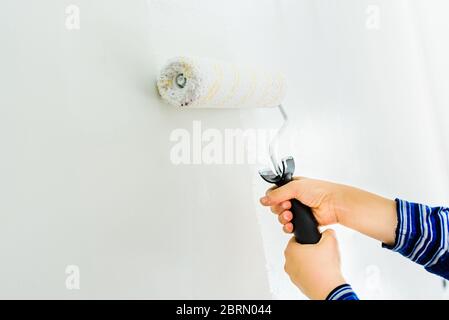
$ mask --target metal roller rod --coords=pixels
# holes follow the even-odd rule
[[[273,167],[278,175],[282,176],[283,172],[277,157],[278,153],[278,150],[279,140],[288,124],[288,116],[284,109],[282,105],[279,105],[278,107],[281,113],[284,122],[283,124],[269,144],[269,154]]]

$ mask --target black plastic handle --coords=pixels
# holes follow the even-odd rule
[[[293,225],[293,231],[297,242],[301,244],[315,244],[319,242],[321,238],[321,234],[318,228],[318,224],[310,208],[296,199],[290,199],[291,205],[291,211],[293,216],[291,222]],[[282,159],[282,166],[278,166],[276,172],[274,172],[270,169],[261,170],[259,173],[264,180],[270,183],[273,183],[280,187],[292,181],[295,168],[294,158],[290,156]]]
[[[293,216],[291,222],[293,225],[293,230],[295,237],[296,242],[303,244],[315,244],[319,242],[321,238],[321,234],[318,228],[318,223],[315,218],[312,212],[311,208],[305,205],[296,199],[291,199],[291,210]],[[284,185],[290,182],[293,178],[293,174],[288,174],[283,177],[283,179],[275,184],[279,187]]]
[[[291,210],[293,217],[291,221],[293,225],[294,229],[294,233],[296,241],[301,244],[315,244],[319,242],[321,238],[321,234],[318,228],[318,224],[311,210],[311,208],[305,205],[296,199],[291,199]]]

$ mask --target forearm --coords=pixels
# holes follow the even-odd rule
[[[390,200],[366,191],[348,186],[342,185],[337,185],[334,202],[336,215],[339,223],[347,227],[387,244],[394,244],[395,240],[395,232],[397,224],[396,204],[394,200]]]
[[[432,207],[396,199],[396,202],[365,191],[344,185],[336,185],[333,193],[336,216],[339,223],[382,242],[383,246],[399,253],[413,261],[424,266],[428,271],[449,279],[449,222],[449,208],[441,207]]]
[[[396,198],[398,223],[396,233],[397,237],[395,243],[391,245],[383,244],[383,246],[399,253],[417,263],[424,266],[426,270],[449,280],[449,212],[449,208],[445,207],[432,207],[402,200]]]

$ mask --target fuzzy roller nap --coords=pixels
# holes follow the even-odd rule
[[[163,99],[172,105],[179,107],[228,108],[274,107],[280,105],[285,93],[285,81],[282,74],[269,72],[255,68],[240,66],[217,60],[179,57],[170,60],[162,70],[157,83],[159,92]]]
[[[280,131],[280,133],[287,123],[288,118],[281,104],[285,94],[285,80],[281,74],[273,73],[256,68],[245,67],[210,59],[180,57],[170,60],[162,70],[157,83],[158,90],[162,98],[169,103],[177,107],[198,108],[243,108],[266,107],[279,107],[284,119],[284,124]],[[296,199],[291,199],[292,224],[293,224],[296,241],[305,244],[317,243],[321,237],[317,223],[310,208],[301,203]],[[281,186],[292,180],[295,167],[293,157],[287,157],[278,163],[274,146],[278,139],[279,134],[270,144],[270,156],[275,172],[268,168],[258,172],[265,181]]]

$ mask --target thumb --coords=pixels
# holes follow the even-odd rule
[[[336,233],[333,229],[328,228],[330,229],[327,229],[321,233],[321,238],[318,243],[318,244],[322,244],[332,242],[337,242]],[[292,237],[291,237],[288,243],[289,246],[301,246],[303,245],[297,242],[296,243],[295,236],[294,236]]]
[[[300,180],[294,180],[285,185],[268,191],[265,198],[264,199],[264,204],[268,205],[272,205],[277,204],[290,199],[297,198],[299,193],[299,187],[298,187]]]
[[[332,229],[326,229],[326,230],[322,232],[322,236],[319,242],[321,244],[332,242],[336,242],[337,240],[335,231]]]

